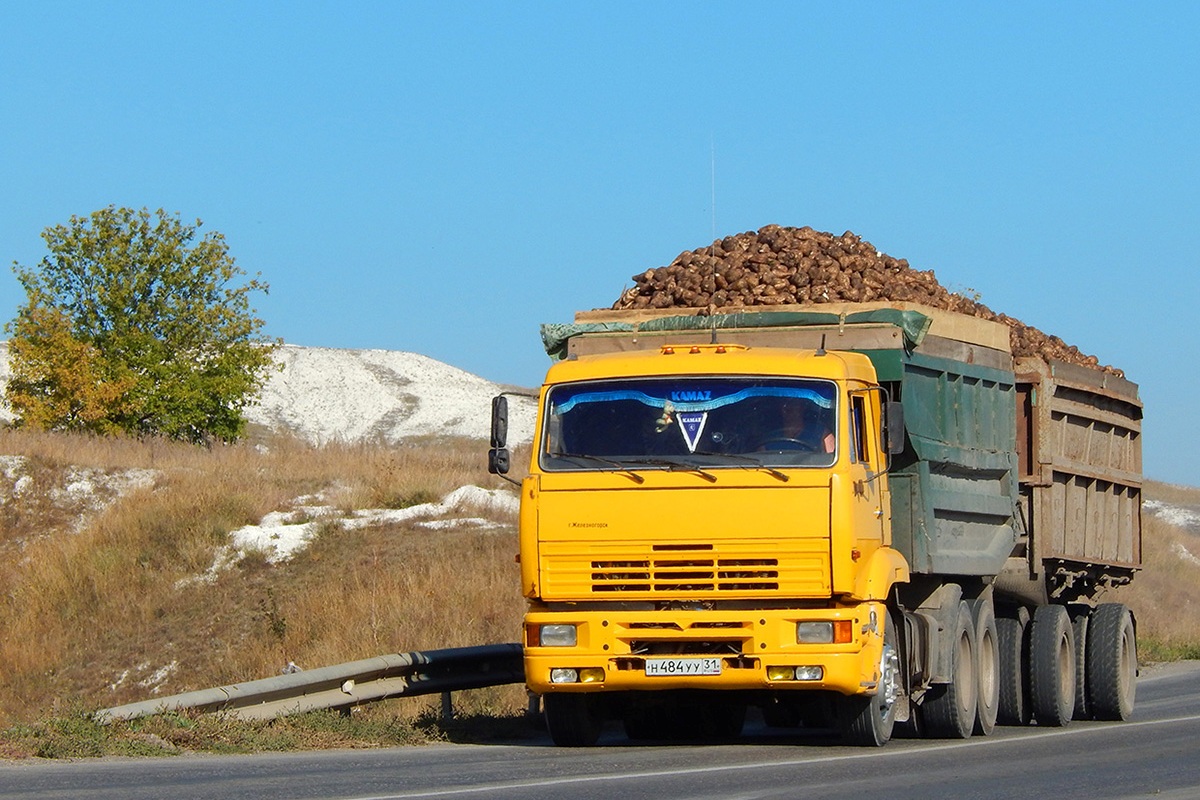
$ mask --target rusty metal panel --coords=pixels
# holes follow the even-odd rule
[[[1054,561],[1076,566],[1064,568],[1103,583],[1109,567],[1127,570],[1141,565],[1141,532],[1140,517],[1142,477],[1141,436],[1142,405],[1135,385],[1121,377],[1086,368],[1029,358],[1018,361],[1020,392],[1030,398],[1021,474],[1022,491],[1030,495],[1035,519],[1031,532],[1034,557],[1038,562]]]
[[[1034,474],[1034,463],[1033,442],[1037,434],[1036,418],[1033,412],[1034,400],[1034,393],[1031,380],[1026,376],[1017,376],[1016,419],[1016,440],[1019,476],[1022,483],[1032,481]]]

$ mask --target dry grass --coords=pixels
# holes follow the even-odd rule
[[[340,508],[396,507],[439,498],[463,484],[498,485],[483,469],[484,451],[474,442],[438,441],[400,447],[336,446],[313,448],[291,440],[271,441],[269,448],[242,445],[206,450],[168,443],[94,439],[8,431],[0,434],[0,454],[23,456],[23,475],[29,479],[17,498],[1,483],[0,585],[0,658],[0,726],[41,718],[67,701],[98,707],[277,674],[289,661],[310,668],[392,652],[516,640],[523,603],[517,591],[515,518],[499,529],[434,531],[405,524],[348,531],[327,524],[309,548],[291,562],[275,565],[249,555],[210,584],[194,580],[211,566],[229,531],[259,521],[267,512],[288,509],[296,498],[321,492]],[[154,470],[152,485],[120,498],[81,524],[81,508],[64,501],[71,468],[82,465],[104,471]]]
[[[1114,599],[1127,603],[1134,611],[1138,622],[1138,638],[1143,660],[1160,660],[1180,658],[1200,658],[1200,536],[1172,525],[1150,514],[1143,514],[1143,568],[1131,585],[1116,592]],[[1175,505],[1200,507],[1200,489],[1149,482],[1145,488],[1145,498]]]
[[[356,708],[351,716],[332,712],[310,712],[263,722],[248,722],[221,715],[190,713],[168,713],[102,725],[83,705],[46,720],[16,725],[0,733],[0,759],[58,758],[171,756],[189,752],[235,753],[342,748],[370,748],[429,743],[433,741],[477,742],[518,740],[536,735],[535,729],[521,712],[489,705],[458,713],[451,719],[444,719],[436,705],[428,705],[411,715],[398,715],[386,704]]]
[[[1164,483],[1156,481],[1147,481],[1144,486],[1144,493],[1147,499],[1178,505],[1200,506],[1200,488],[1190,487],[1181,485]]]

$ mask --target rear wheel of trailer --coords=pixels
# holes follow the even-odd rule
[[[1075,650],[1072,624],[1066,608],[1058,605],[1042,605],[1035,611],[1030,630],[1030,684],[1034,718],[1041,726],[1062,727],[1071,721],[1075,705]]]
[[[1138,669],[1135,626],[1131,612],[1124,604],[1107,603],[1098,605],[1092,615],[1086,658],[1089,696],[1092,712],[1096,719],[1111,720],[1125,720],[1131,715],[1134,705],[1137,673]]]

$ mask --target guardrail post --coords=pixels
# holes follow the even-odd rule
[[[443,691],[441,697],[441,713],[443,721],[448,721],[453,719],[454,713],[451,691]]]

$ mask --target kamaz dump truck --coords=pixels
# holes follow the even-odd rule
[[[547,349],[556,358],[541,389],[532,457],[520,490],[520,580],[528,605],[523,636],[527,685],[541,697],[548,729],[559,746],[595,744],[606,720],[620,720],[631,739],[738,735],[750,706],[769,724],[831,728],[858,745],[883,746],[900,724],[919,736],[958,738],[989,734],[997,724],[1064,726],[1074,718],[1125,719],[1133,710],[1137,664],[1134,616],[1124,604],[1103,601],[1108,591],[1130,581],[1140,566],[1141,408],[1136,385],[1110,372],[1012,355],[1005,325],[909,303],[783,307],[697,317],[686,311],[582,312],[572,324],[542,327]],[[505,400],[494,403],[491,471],[508,472]]]

